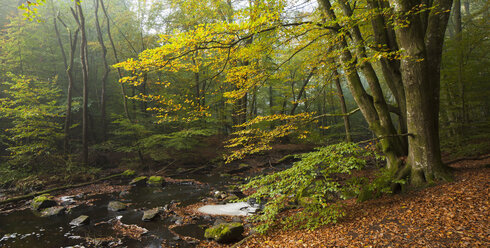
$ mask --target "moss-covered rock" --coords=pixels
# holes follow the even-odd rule
[[[141,177],[137,177],[132,180],[129,184],[133,186],[145,186],[148,179],[146,176],[139,176]]]
[[[219,243],[229,243],[238,241],[242,239],[243,238],[242,234],[244,230],[244,228],[242,224],[237,222],[234,222],[230,223],[224,223],[217,225],[216,225],[205,230],[205,238],[209,239],[213,239]]]
[[[130,169],[126,170],[122,173],[123,176],[128,177],[133,177],[135,175],[135,171]]]
[[[165,180],[160,176],[152,176],[148,179],[147,184],[150,186],[162,187],[165,186]]]
[[[108,210],[117,212],[118,211],[122,211],[126,209],[127,207],[127,205],[121,202],[117,201],[113,201],[109,202],[108,206]]]
[[[38,211],[42,209],[52,207],[57,205],[58,204],[54,201],[52,196],[48,194],[42,194],[44,195],[40,195],[34,198],[31,203],[31,208],[36,211]]]

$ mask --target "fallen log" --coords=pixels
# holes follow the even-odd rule
[[[119,173],[121,174],[117,174],[98,179],[93,181],[82,183],[71,185],[67,185],[55,188],[45,190],[31,193],[30,194],[18,196],[10,198],[0,201],[0,205],[27,199],[35,197],[43,194],[50,193],[56,191],[69,189],[76,188],[96,183],[103,181],[121,176],[123,176],[123,173]]]

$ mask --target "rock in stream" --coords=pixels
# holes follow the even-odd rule
[[[117,212],[120,211],[126,210],[127,206],[127,205],[121,202],[117,201],[110,201],[108,205],[108,210]]]

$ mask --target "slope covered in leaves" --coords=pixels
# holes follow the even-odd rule
[[[326,226],[310,232],[303,230],[284,231],[280,230],[274,231],[264,236],[253,236],[238,247],[384,247],[490,247],[489,199],[490,193],[490,157],[482,160],[469,160],[456,163],[451,165],[455,170],[455,181],[420,190],[392,196],[388,196],[362,203],[351,200],[345,202],[347,215],[344,219],[337,224]]]

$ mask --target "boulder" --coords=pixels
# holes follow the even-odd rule
[[[121,211],[126,210],[127,206],[127,205],[121,202],[117,201],[110,201],[108,205],[108,210],[118,212],[116,211]]]
[[[162,187],[165,186],[165,180],[160,176],[152,176],[148,179],[147,184],[150,186]]]
[[[156,218],[160,213],[160,209],[156,208],[152,209],[144,211],[142,219],[144,221],[150,221]]]
[[[58,215],[64,214],[64,211],[66,208],[62,206],[54,206],[52,207],[46,208],[42,210],[41,211],[41,217],[57,216]]]
[[[205,238],[209,239],[213,239],[219,243],[229,243],[238,241],[242,239],[243,238],[242,233],[244,232],[244,228],[242,224],[237,222],[234,222],[230,223],[224,223],[217,225],[216,225],[205,230]]]
[[[72,220],[69,224],[73,226],[79,226],[88,224],[90,221],[90,220],[89,216],[85,215],[82,215]]]
[[[132,186],[145,186],[148,179],[146,176],[139,176],[141,177],[137,177],[132,180],[129,184]]]
[[[31,203],[31,208],[36,211],[38,211],[42,209],[52,207],[57,205],[57,203],[53,200],[51,195],[47,194],[42,194],[44,195],[40,195],[34,198]]]

